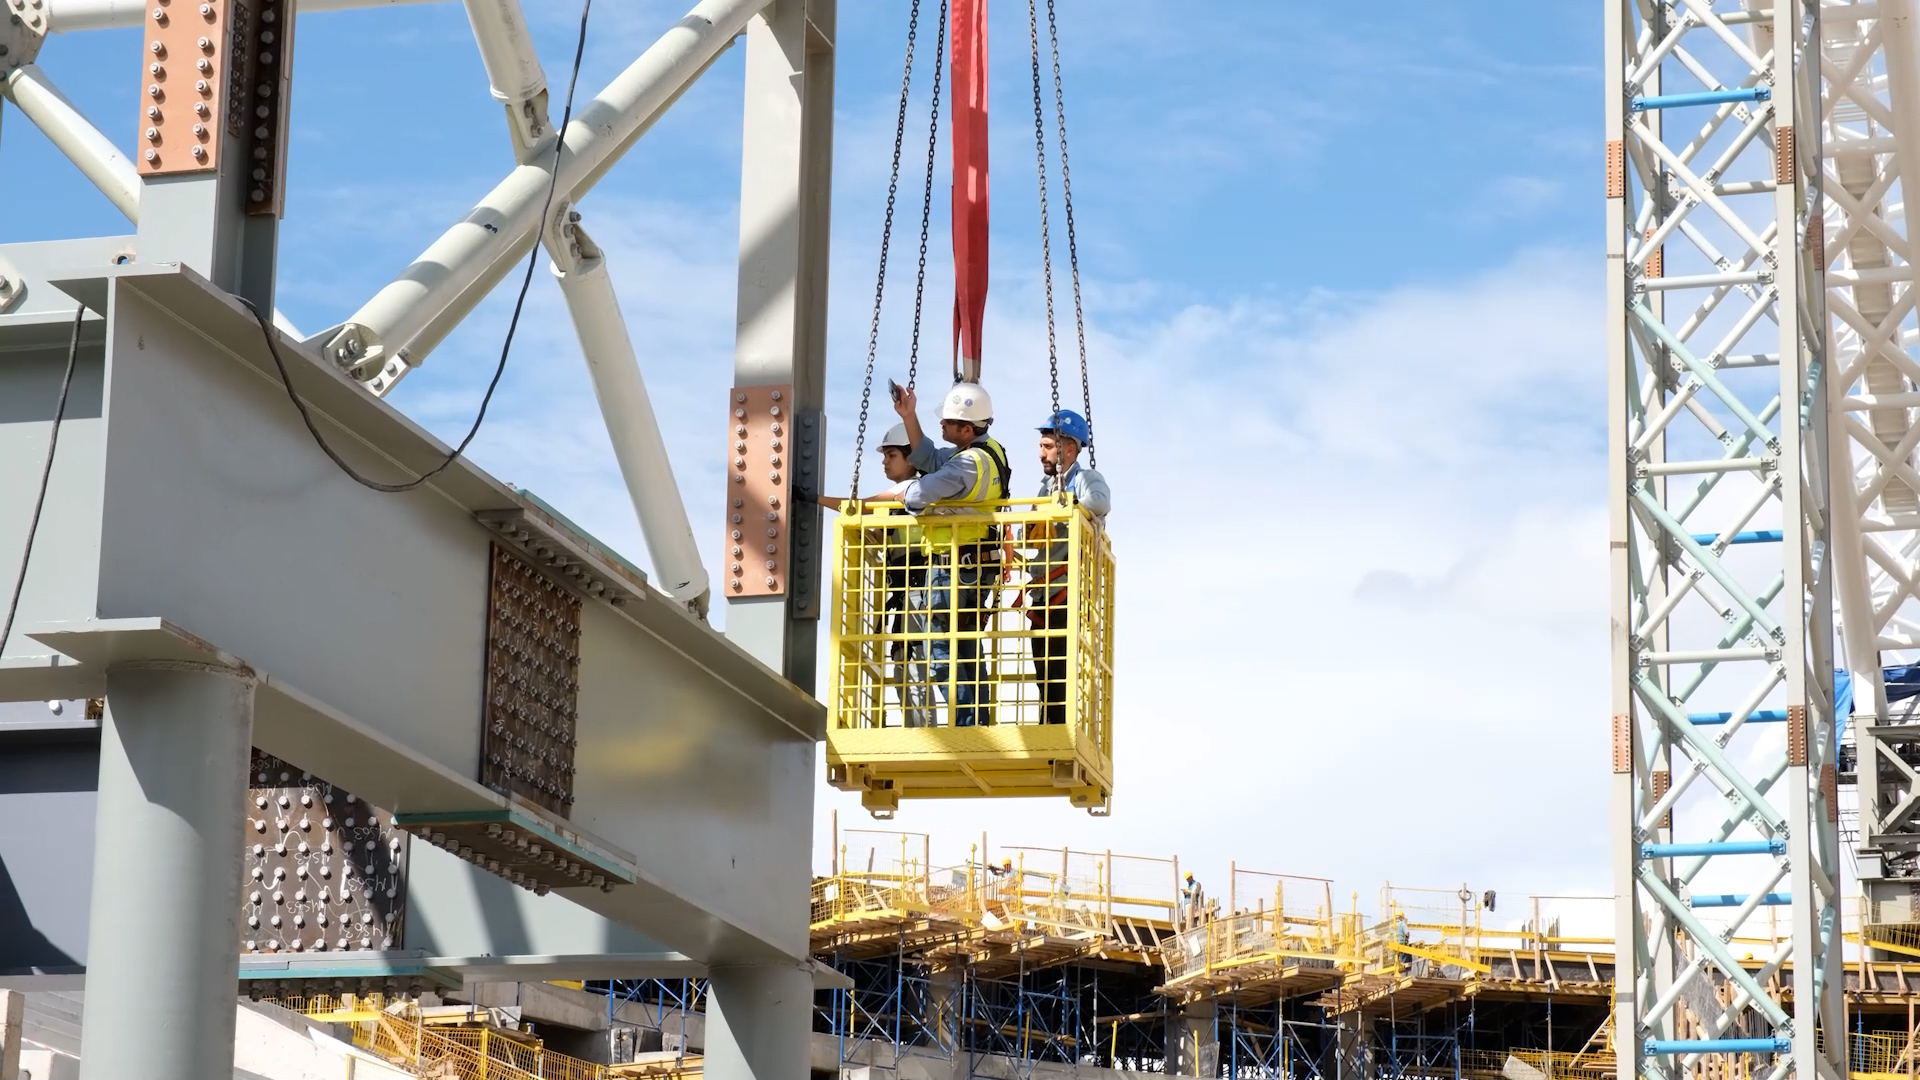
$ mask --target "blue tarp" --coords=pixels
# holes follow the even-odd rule
[[[1883,669],[1883,682],[1888,703],[1920,696],[1920,663]],[[1850,673],[1845,670],[1834,673],[1834,709],[1838,727],[1837,738],[1843,738],[1845,726],[1853,705]]]

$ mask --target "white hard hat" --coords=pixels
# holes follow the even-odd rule
[[[876,446],[881,449],[892,447],[904,449],[911,449],[912,443],[908,436],[904,423],[897,423],[888,429]]]
[[[981,385],[971,382],[956,382],[944,397],[940,412],[940,419],[980,424],[992,421],[993,413],[991,398]]]

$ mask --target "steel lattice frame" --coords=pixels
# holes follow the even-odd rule
[[[1843,1077],[1833,781],[1832,642],[1826,468],[1817,59],[1818,9],[1814,1],[1607,0],[1607,193],[1613,808],[1617,949],[1616,1042],[1622,1076],[1675,1077],[1710,1055],[1751,1054],[1756,1076]],[[1741,964],[1729,939],[1767,924],[1754,913],[1767,904],[1785,908],[1786,928],[1756,973]],[[1785,1002],[1765,985],[1777,974],[1792,990]]]
[[[1890,723],[1882,666],[1911,659],[1920,648],[1920,476],[1913,467],[1920,426],[1913,423],[1920,369],[1911,351],[1916,335],[1914,260],[1905,223],[1903,175],[1920,175],[1920,137],[1908,112],[1920,109],[1920,61],[1913,0],[1881,0],[1875,3],[1824,3],[1822,10],[1824,76],[1824,182],[1830,258],[1828,306],[1833,377],[1830,430],[1834,476],[1835,589],[1852,686],[1859,815],[1859,871],[1872,922],[1914,922],[1915,852],[1920,843],[1920,776],[1908,760],[1920,739],[1920,726]]]

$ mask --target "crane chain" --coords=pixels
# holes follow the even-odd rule
[[[921,0],[912,0],[894,144],[879,256],[874,308],[869,333],[850,490],[852,498],[858,498],[864,445],[869,417],[891,237],[896,206],[905,123],[909,99]]]
[[[932,194],[936,163],[948,11],[948,0],[941,0],[938,6],[938,28],[930,110],[929,137],[919,237],[918,259],[907,382],[908,389],[916,389],[918,356],[920,344],[928,252]]]
[[[1046,144],[1036,1],[1027,0],[1029,23],[1039,202],[1039,217],[1051,400],[1048,423],[1053,425],[1059,412],[1060,400],[1048,205],[1049,197],[1045,159]],[[1057,440],[1050,485],[1057,493],[1062,483]]]
[[[1077,256],[1077,241],[1071,189],[1064,103],[1059,55],[1055,0],[1047,0],[1047,7],[1062,185],[1064,214],[1066,227],[1084,414],[1089,434],[1087,449],[1090,467],[1097,468],[1097,453],[1091,439],[1093,421],[1080,274]]]

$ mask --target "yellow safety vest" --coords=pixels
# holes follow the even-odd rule
[[[976,478],[970,489],[958,498],[941,500],[922,515],[920,525],[927,551],[932,555],[945,555],[956,545],[975,545],[985,543],[994,538],[994,528],[990,523],[977,521],[940,525],[939,514],[991,512],[996,504],[1010,497],[1007,457],[1004,448],[990,437],[982,437],[954,455],[974,455]]]

